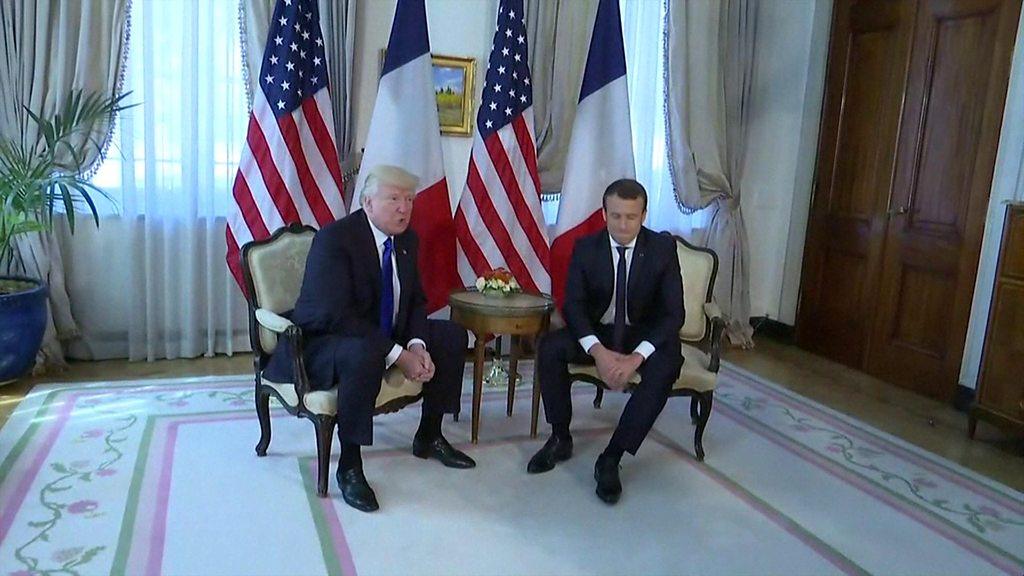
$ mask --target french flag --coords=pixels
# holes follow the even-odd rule
[[[602,196],[608,185],[621,178],[634,178],[635,174],[626,77],[626,64],[618,0],[600,0],[583,78],[578,107],[570,140],[557,218],[550,252],[553,295],[560,307],[563,301],[565,281],[574,244],[578,238],[602,229],[605,225],[602,209]]]
[[[352,204],[353,210],[360,205],[360,195],[366,175],[373,166],[384,164],[400,167],[419,178],[420,184],[414,204],[411,225],[419,239],[418,267],[427,299],[428,314],[446,306],[448,294],[461,285],[456,266],[456,235],[448,186],[445,177],[424,0],[398,0],[376,99]]]

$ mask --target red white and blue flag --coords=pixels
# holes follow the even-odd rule
[[[601,229],[605,226],[602,208],[603,192],[612,182],[621,178],[633,178],[635,174],[626,77],[626,65],[618,0],[600,0],[583,79],[578,107],[570,140],[557,219],[551,247],[553,294],[560,306],[563,301],[565,280],[571,255],[576,239]]]
[[[529,66],[523,0],[500,0],[497,21],[481,103],[478,111],[467,181],[455,218],[459,247],[459,271],[464,284],[473,285],[475,278],[490,270],[503,267],[509,270],[524,289],[533,292],[550,292],[549,247],[541,204],[535,144],[532,90]]]
[[[398,0],[376,99],[352,204],[358,207],[364,181],[371,168],[383,164],[400,167],[419,178],[420,184],[414,204],[411,225],[419,239],[418,267],[428,302],[427,309],[431,313],[445,306],[451,290],[461,285],[456,268],[455,230],[452,212],[452,203],[445,176],[424,0]]]
[[[242,286],[239,247],[250,241],[267,238],[275,229],[297,222],[319,227],[329,223],[345,214],[340,166],[337,153],[325,52],[316,0],[277,0],[260,69],[259,89],[255,91],[245,144],[233,188],[234,203],[228,216],[227,241],[227,263],[238,284]]]

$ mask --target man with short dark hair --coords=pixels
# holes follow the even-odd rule
[[[602,200],[607,229],[576,241],[570,263],[562,312],[568,327],[546,334],[538,346],[537,365],[546,418],[552,426],[552,436],[528,463],[528,473],[543,473],[572,456],[573,443],[569,430],[572,414],[569,363],[594,363],[603,382],[612,390],[625,390],[637,372],[642,380],[634,388],[607,447],[595,463],[596,494],[606,503],[615,504],[622,492],[618,469],[624,451],[635,455],[664,406],[683,363],[678,334],[684,320],[681,279],[675,241],[669,234],[658,234],[642,226],[646,214],[647,194],[640,182],[624,178],[609,185]]]
[[[350,506],[363,511],[377,510],[378,502],[363,473],[360,446],[373,443],[373,416],[385,369],[395,365],[406,378],[423,383],[422,420],[412,443],[415,457],[436,459],[451,468],[472,468],[476,463],[467,455],[451,446],[441,433],[442,415],[458,412],[468,336],[464,329],[449,321],[427,319],[417,263],[418,241],[409,227],[418,179],[401,168],[381,165],[371,168],[362,190],[362,208],[320,230],[315,236],[307,260],[302,286],[291,320],[302,329],[305,341],[304,362],[312,384],[320,388],[338,387],[337,419],[341,453],[336,477],[344,499]],[[290,382],[291,346],[278,346],[266,370],[270,380]]]

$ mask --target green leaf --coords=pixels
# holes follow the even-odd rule
[[[51,468],[55,471],[61,474],[65,474],[69,472],[69,470],[66,466],[61,463],[56,462],[51,463]]]

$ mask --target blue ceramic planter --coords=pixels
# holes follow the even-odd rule
[[[0,383],[11,381],[27,373],[32,368],[44,334],[46,323],[47,299],[47,286],[38,280],[24,277],[9,276],[0,278],[7,280],[18,280],[30,283],[35,286],[25,291],[9,294],[0,294]]]

